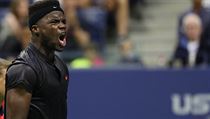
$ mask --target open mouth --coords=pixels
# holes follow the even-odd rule
[[[59,40],[60,46],[64,47],[66,44],[66,34],[67,33],[63,32],[59,35]]]
[[[60,34],[59,39],[59,40],[64,41],[64,40],[66,36],[66,34],[64,32]]]

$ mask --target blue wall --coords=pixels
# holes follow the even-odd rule
[[[99,70],[70,70],[70,84],[68,98],[68,118],[71,119],[206,119],[210,117],[210,70],[151,70],[129,69],[125,70],[119,69],[101,69]]]

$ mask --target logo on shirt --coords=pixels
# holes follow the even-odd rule
[[[63,78],[66,80],[68,80],[68,76],[67,75]]]

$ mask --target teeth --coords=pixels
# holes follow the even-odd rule
[[[63,32],[60,34],[65,36],[65,34],[67,33]]]

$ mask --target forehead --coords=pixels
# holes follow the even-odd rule
[[[189,19],[185,24],[185,26],[201,26],[201,24],[198,20],[194,19]]]
[[[58,19],[63,18],[64,18],[64,13],[60,11],[53,11],[49,13],[42,18],[45,19],[51,19],[60,18]]]
[[[201,21],[199,17],[195,15],[189,15],[185,17],[183,21],[184,26],[193,25],[201,26],[202,25]]]

